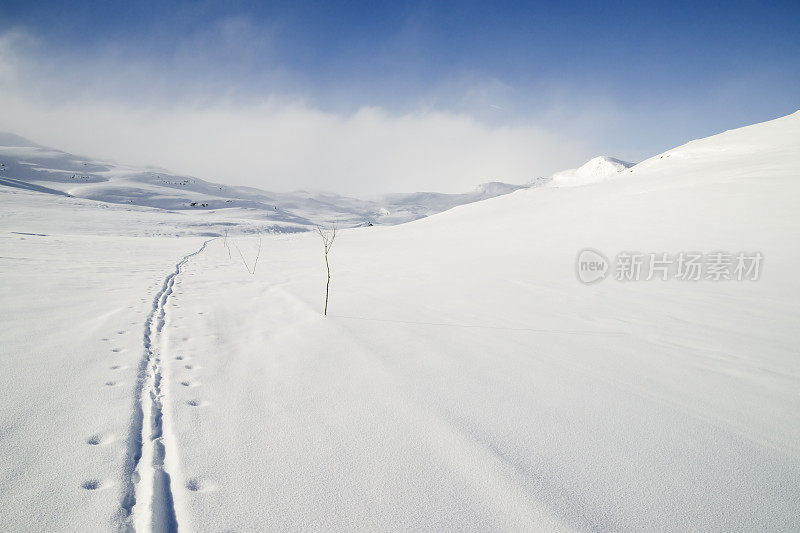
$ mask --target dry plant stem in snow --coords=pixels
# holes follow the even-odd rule
[[[254,275],[256,270],[258,261],[260,256],[261,246],[261,237],[259,237],[257,254],[254,261],[252,269],[248,266],[248,264],[242,252],[236,243],[232,238],[231,241],[237,250],[246,269],[251,275]]]
[[[325,300],[324,311],[324,315],[327,315],[327,310],[329,295],[329,289],[331,276],[330,275],[330,267],[328,259],[328,254],[332,246],[337,233],[337,225],[334,223],[330,229],[324,229],[318,226],[317,230],[323,241],[325,262],[326,263],[327,277]]]
[[[228,235],[229,231],[226,227],[224,234],[223,244],[228,252],[230,262],[231,258],[232,260],[230,247],[228,243]]]

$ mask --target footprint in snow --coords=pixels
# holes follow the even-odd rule
[[[87,490],[96,490],[100,488],[101,488],[102,484],[100,481],[95,479],[91,479],[91,480],[84,481],[81,485],[81,487]]]
[[[93,446],[103,445],[108,443],[113,442],[114,438],[113,436],[105,436],[99,433],[90,436],[86,439],[86,443]]]
[[[214,484],[207,480],[200,478],[196,477],[192,477],[187,479],[186,484],[186,488],[191,491],[196,492],[207,492],[215,489]]]

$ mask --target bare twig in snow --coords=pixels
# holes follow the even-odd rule
[[[327,309],[329,296],[330,278],[331,280],[330,271],[330,267],[328,258],[328,254],[331,249],[337,233],[337,226],[335,222],[330,229],[324,229],[318,226],[317,230],[322,239],[324,248],[324,256],[326,265],[327,275],[326,292],[325,296],[324,315],[327,315]]]
[[[228,252],[230,262],[231,258],[232,260],[230,247],[228,243],[228,235],[229,231],[228,228],[225,228],[223,243]]]
[[[246,269],[251,275],[254,275],[256,270],[258,261],[260,256],[261,248],[262,241],[260,235],[259,237],[257,254],[254,261],[252,270],[249,266],[241,250],[232,238],[231,241],[237,250]]]

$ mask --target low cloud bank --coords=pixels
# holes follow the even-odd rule
[[[397,114],[381,107],[360,107],[353,113],[328,112],[287,94],[244,99],[197,95],[143,98],[127,87],[122,91],[121,75],[130,76],[131,85],[140,84],[143,76],[153,75],[129,66],[123,73],[106,63],[75,63],[63,66],[36,51],[35,40],[26,34],[9,32],[0,37],[0,129],[27,137],[36,142],[75,153],[137,165],[153,165],[206,179],[276,190],[313,189],[360,195],[382,192],[432,190],[448,192],[463,191],[485,181],[495,180],[518,183],[570,166],[588,153],[585,148],[535,125],[517,122],[513,125],[489,124],[466,113],[428,109]]]

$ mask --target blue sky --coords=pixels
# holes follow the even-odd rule
[[[224,102],[227,109],[243,110],[266,100],[305,107],[325,116],[345,119],[365,108],[378,108],[387,120],[430,113],[471,117],[485,130],[530,128],[576,145],[562,158],[564,163],[598,153],[639,160],[697,137],[791,113],[800,107],[800,2],[653,3],[641,2],[459,2],[374,3],[370,2],[3,2],[0,6],[0,33],[10,35],[3,55],[14,66],[16,90],[51,107],[107,102],[106,109],[146,107],[168,110],[190,101],[197,111],[207,111]],[[103,147],[109,155],[139,161],[143,156]],[[52,132],[42,131],[43,140],[58,140]],[[77,147],[91,152],[90,140]],[[548,163],[530,173],[549,171]],[[36,136],[32,125],[24,134]]]

